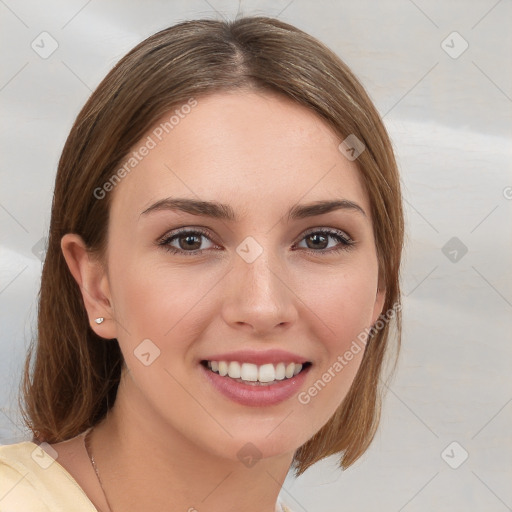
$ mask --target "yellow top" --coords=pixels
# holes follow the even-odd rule
[[[43,443],[44,448],[30,441],[25,441],[16,444],[6,445],[0,445],[0,512],[98,512],[83,490],[68,472],[50,455],[52,448],[49,444]],[[276,512],[292,512],[278,500],[276,507]]]
[[[79,485],[65,469],[46,451],[38,445],[29,441],[25,441],[15,444],[0,446],[0,512],[68,512],[72,511],[81,512],[97,512],[97,510]]]

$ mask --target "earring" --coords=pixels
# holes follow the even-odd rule
[[[96,318],[95,321],[97,324],[101,324],[104,320],[104,318],[102,317],[98,317],[100,318]]]

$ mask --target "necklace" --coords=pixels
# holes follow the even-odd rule
[[[101,488],[106,502],[109,508],[109,512],[113,512],[112,508],[109,502],[100,477],[98,469],[90,448],[89,441],[89,436],[92,431],[93,426],[86,431],[84,438],[84,445],[87,452],[89,458],[96,474],[97,478]]]

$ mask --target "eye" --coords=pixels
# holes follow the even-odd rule
[[[164,249],[174,254],[195,255],[202,253],[205,249],[200,249],[197,247],[201,246],[201,239],[204,238],[210,240],[209,232],[197,228],[193,230],[184,229],[166,234],[163,238],[158,241],[158,245],[163,246]],[[173,246],[172,243],[177,243],[178,247]]]
[[[307,252],[314,253],[328,254],[337,253],[343,250],[349,250],[356,243],[344,231],[328,229],[321,230],[317,230],[311,231],[305,234],[302,240],[306,240],[306,248]],[[334,244],[334,247],[329,245],[329,238],[336,240],[338,245]]]
[[[211,247],[220,248],[211,242],[209,232],[198,228],[193,229],[181,229],[167,234],[158,241],[157,245],[161,246],[166,250],[174,254],[192,256],[202,254],[207,249],[199,249],[202,243],[201,239],[204,238],[210,241]],[[310,253],[322,254],[326,253],[329,254],[336,253],[343,250],[349,250],[356,243],[344,231],[328,229],[319,230],[312,230],[305,234],[301,240],[306,240],[306,251]],[[336,240],[339,243],[329,246],[329,238]]]

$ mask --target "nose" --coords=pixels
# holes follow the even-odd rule
[[[286,328],[294,324],[298,317],[297,304],[298,299],[297,294],[286,270],[276,259],[268,257],[269,251],[265,250],[254,262],[249,263],[240,258],[234,263],[234,267],[227,277],[229,281],[223,301],[223,318],[230,327],[244,330],[248,333],[262,337],[267,335],[274,337],[278,328],[280,333]]]

